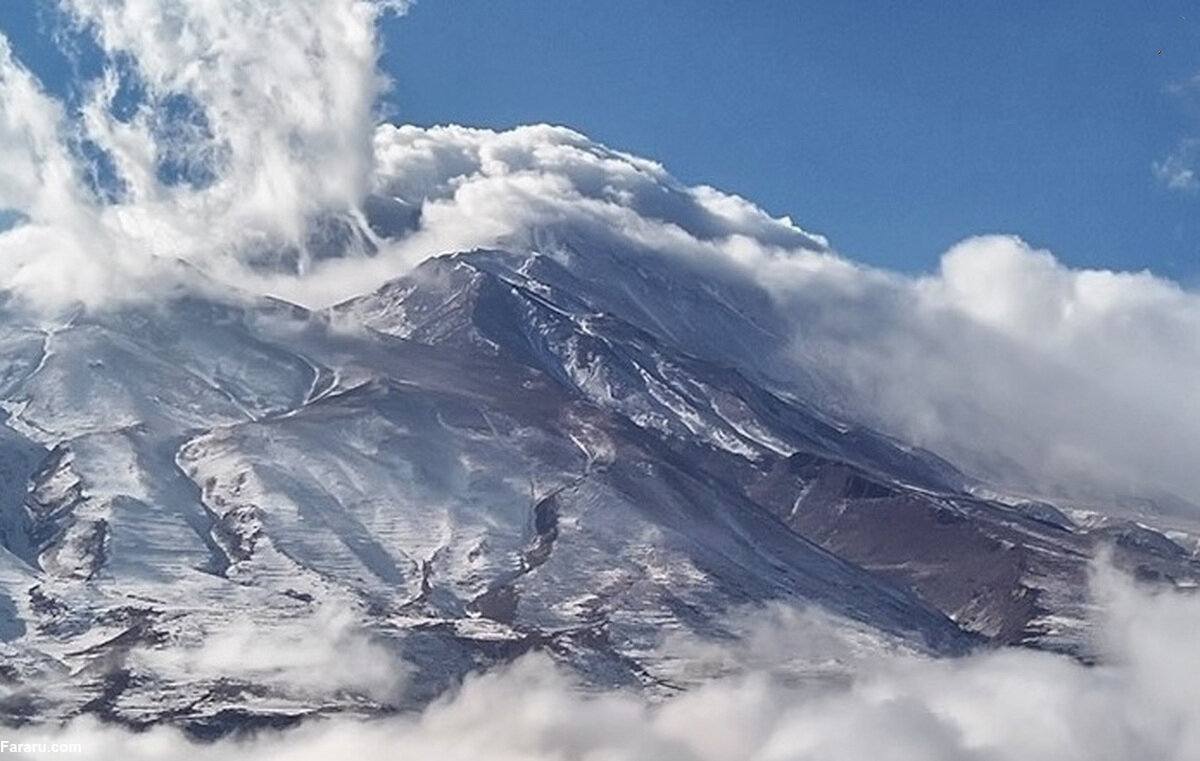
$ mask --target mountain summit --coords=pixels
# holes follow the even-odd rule
[[[736,616],[781,605],[824,615],[859,648],[949,655],[1016,643],[1088,657],[1086,567],[1101,547],[1115,547],[1117,562],[1147,578],[1193,580],[1200,569],[1177,541],[1144,526],[1071,514],[1047,504],[996,498],[945,460],[821,408],[816,377],[781,380],[767,358],[780,341],[770,303],[745,286],[582,237],[542,250],[472,250],[436,257],[370,293],[319,311],[206,284],[161,301],[79,311],[50,323],[9,305],[0,334],[3,409],[0,582],[6,722],[91,714],[139,727],[167,720],[205,735],[332,712],[371,713],[421,705],[478,668],[543,651],[591,684],[668,695],[721,670],[693,655],[698,644],[737,640]]]

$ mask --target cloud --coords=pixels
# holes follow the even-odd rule
[[[773,218],[746,200],[706,187],[688,187],[677,181],[657,163],[605,147],[566,127],[535,124],[502,132],[456,126],[424,128],[386,125],[378,126],[374,139],[376,161],[371,192],[409,214],[413,223],[403,234],[383,243],[379,254],[371,260],[331,260],[320,263],[309,278],[268,278],[263,287],[304,303],[323,304],[362,293],[438,253],[497,246],[521,251],[560,246],[565,241],[589,241],[597,247],[617,245],[628,247],[632,256],[666,253],[691,270],[744,273],[765,258],[784,256],[822,266],[852,267],[828,253],[826,239],[798,228],[787,218]]]
[[[1069,497],[1088,504],[1137,494],[1200,500],[1200,480],[1191,464],[1200,457],[1200,410],[1192,396],[1200,383],[1200,296],[1154,274],[1071,269],[1014,236],[984,236],[963,241],[945,254],[937,272],[913,278],[863,267],[837,254],[822,237],[800,229],[787,218],[773,218],[745,200],[705,187],[684,187],[657,164],[605,148],[568,129],[540,125],[499,132],[453,127],[382,126],[375,134],[374,194],[394,201],[412,222],[372,259],[323,262],[311,279],[274,280],[270,288],[309,304],[365,291],[437,252],[487,247],[574,251],[575,258],[604,257],[615,248],[634,261],[667,263],[681,292],[721,282],[736,289],[745,311],[768,303],[767,326],[787,339],[762,361],[786,389],[948,456],[973,474],[1013,488]],[[729,349],[713,337],[713,353]],[[616,273],[590,269],[595,278]]]
[[[187,232],[185,246],[201,231],[188,225],[229,217],[215,232],[241,228],[272,242],[299,245],[310,218],[323,212],[346,212],[359,202],[370,170],[373,109],[384,82],[376,70],[377,47],[374,27],[381,5],[363,1],[270,0],[226,3],[164,3],[151,0],[67,0],[65,7],[74,21],[92,33],[109,59],[103,80],[95,84],[82,110],[82,124],[88,138],[111,157],[126,187],[116,223],[130,227],[168,224]],[[140,96],[125,114],[113,113],[119,93],[135,88]],[[241,241],[209,241],[218,250]]]
[[[1164,158],[1153,162],[1151,166],[1154,178],[1165,187],[1174,191],[1193,193],[1200,188],[1200,138],[1193,132],[1182,137],[1173,151]],[[1169,84],[1165,90],[1174,96],[1180,105],[1195,118],[1200,100],[1200,73],[1187,79]]]
[[[861,276],[872,288],[847,287],[830,278],[776,290],[806,321],[794,331],[796,355],[821,363],[840,386],[847,407],[911,441],[939,451],[978,474],[1055,493],[1094,498],[1100,490],[1115,494],[1174,492],[1193,501],[1200,497],[1200,483],[1189,464],[1200,454],[1200,413],[1191,390],[1200,379],[1200,296],[1150,274],[1071,269],[1015,237],[991,236],[963,241],[944,256],[938,273],[916,279]]]
[[[364,0],[174,3],[157,0],[61,0],[67,18],[104,52],[103,74],[71,108],[46,95],[5,48],[0,53],[4,159],[17,169],[0,186],[0,202],[22,220],[0,235],[0,282],[27,300],[56,308],[78,301],[93,305],[160,293],[180,275],[162,264],[177,258],[244,290],[320,307],[366,291],[439,253],[481,247],[573,251],[580,256],[619,250],[630,260],[665,263],[682,290],[702,291],[715,283],[734,290],[761,330],[783,336],[781,343],[753,351],[763,373],[787,390],[946,455],[974,474],[1012,488],[1093,501],[1099,494],[1171,493],[1200,502],[1200,479],[1191,465],[1200,453],[1200,408],[1191,397],[1200,380],[1200,296],[1152,274],[1073,270],[1015,237],[971,238],[947,252],[937,273],[911,278],[860,266],[837,253],[825,239],[731,194],[681,183],[652,161],[607,148],[570,129],[539,124],[500,132],[452,126],[425,128],[377,124],[377,101],[386,84],[377,70],[379,16],[405,5]],[[110,200],[89,192],[87,164],[70,147],[85,139],[114,166],[120,191]],[[696,339],[687,348],[721,349],[737,331],[707,324],[684,326]]]
[[[266,621],[237,621],[194,637],[193,641],[175,642],[169,647],[133,651],[133,665],[155,674],[183,674],[181,681],[194,682],[229,679],[257,685],[265,685],[302,699],[346,693],[361,695],[383,705],[393,705],[401,698],[408,674],[406,664],[357,625],[358,618],[351,608],[330,602],[307,617]]]
[[[0,282],[30,302],[51,308],[78,301],[96,305],[140,291],[139,286],[161,275],[161,261],[181,259],[232,281],[245,270],[265,266],[301,271],[333,244],[340,252],[362,251],[371,244],[357,213],[372,169],[372,140],[378,96],[387,83],[377,70],[377,22],[383,12],[403,12],[408,4],[399,0],[246,0],[223,3],[180,3],[157,0],[59,0],[65,23],[95,42],[101,74],[83,86],[79,102],[69,104],[47,95],[29,72],[13,60],[7,41],[0,42],[0,153],[7,173],[0,187],[0,208],[18,212],[23,222],[0,234]]]
[[[0,178],[0,206],[29,215],[52,218],[63,195],[70,195],[74,166],[62,148],[58,132],[61,116],[59,104],[44,94],[33,76],[14,57],[7,39],[0,38],[0,111],[0,158],[7,169]]]
[[[1196,169],[1198,154],[1200,154],[1200,139],[1189,138],[1183,140],[1174,152],[1161,161],[1154,162],[1152,166],[1155,178],[1169,189],[1179,191],[1194,191],[1200,188],[1200,179]]]
[[[1049,758],[1071,761],[1186,761],[1200,757],[1200,657],[1193,640],[1200,618],[1200,597],[1182,593],[1151,593],[1109,570],[1099,569],[1093,585],[1103,608],[1101,627],[1105,666],[1086,666],[1063,656],[1020,650],[1002,650],[957,660],[931,660],[880,650],[843,680],[795,681],[764,668],[751,667],[655,705],[626,692],[588,693],[540,656],[528,657],[508,667],[470,678],[460,689],[419,713],[371,721],[315,720],[289,731],[197,745],[165,726],[135,733],[82,718],[50,735],[35,728],[8,730],[3,737],[10,742],[74,742],[83,746],[82,758],[174,759],[319,759],[348,755],[367,761],[397,757],[539,761],[570,758],[675,761],[757,761],[890,759],[1010,761]],[[823,620],[798,613],[772,617],[777,643],[815,635],[818,642],[838,640],[840,633],[822,634]],[[741,661],[756,662],[749,652]]]

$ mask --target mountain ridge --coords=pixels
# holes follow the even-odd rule
[[[1196,562],[1169,538],[1111,526],[1091,532],[1048,507],[1023,509],[972,496],[972,482],[943,460],[860,426],[843,424],[763,386],[741,363],[764,346],[722,348],[752,318],[731,294],[678,280],[667,312],[652,310],[642,283],[607,298],[605,288],[537,255],[477,250],[434,259],[374,292],[318,313],[274,300],[222,301],[185,294],[166,302],[79,314],[50,330],[13,317],[3,326],[6,427],[0,613],[8,612],[2,648],[12,666],[0,711],[9,723],[91,714],[136,726],[169,721],[204,735],[330,712],[369,713],[421,705],[474,671],[540,649],[591,684],[668,695],[700,679],[678,643],[732,637],[726,617],[746,607],[781,604],[823,610],[879,647],[950,656],[993,644],[1021,644],[1089,657],[1084,579],[1103,530],[1114,536],[1119,561],[1149,577],[1185,581],[1197,575]],[[406,688],[279,680],[278,670],[212,650],[232,621],[248,627],[250,641],[301,638],[316,627],[335,626],[331,640],[413,674]],[[708,304],[700,330],[687,300]]]

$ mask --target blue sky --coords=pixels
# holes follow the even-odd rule
[[[1152,270],[1191,284],[1200,282],[1200,200],[1196,192],[1167,189],[1153,171],[1189,137],[1200,136],[1200,89],[1177,91],[1200,71],[1200,1],[1153,2],[839,2],[688,0],[420,0],[407,17],[386,22],[384,67],[395,80],[388,117],[420,124],[453,122],[498,127],[541,121],[569,125],[617,148],[658,159],[682,180],[734,191],[823,235],[852,258],[907,272],[930,271],[945,248],[965,236],[992,232],[1016,232],[1072,265]],[[8,4],[0,21],[22,59],[57,93],[72,79],[70,67],[41,31],[36,8],[46,3]]]
[[[1186,136],[1200,134],[1200,107],[1170,88],[1200,73],[1200,2],[1054,2],[1019,0],[956,2],[805,2],[798,0],[607,0],[421,0],[407,18],[387,24],[385,67],[395,75],[396,115],[419,124],[454,122],[500,127],[538,120],[566,124],[618,148],[659,159],[680,178],[737,192],[830,238],[853,258],[906,271],[931,270],[941,252],[961,237],[988,232],[1016,232],[1074,266],[1146,268],[1192,283],[1200,277],[1200,197],[1168,189],[1154,177],[1153,164],[1169,156]]]

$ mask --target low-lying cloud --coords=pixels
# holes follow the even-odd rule
[[[1200,482],[1190,464],[1200,457],[1200,408],[1192,398],[1200,380],[1200,295],[1149,273],[1072,270],[1015,237],[991,236],[963,241],[944,256],[937,274],[913,279],[864,274],[850,285],[840,278],[819,278],[800,287],[783,287],[782,299],[808,320],[796,328],[794,346],[799,356],[816,362],[841,383],[848,408],[868,413],[877,423],[908,440],[935,449],[982,477],[1075,497],[1085,504],[1105,492],[1111,497],[1154,496],[1170,510],[1169,492],[1195,502],[1200,495]]]
[[[314,720],[289,731],[199,745],[166,726],[135,733],[83,718],[54,733],[36,729],[7,730],[7,742],[78,742],[87,758],[172,759],[322,759],[351,755],[363,761],[392,758],[533,761],[572,759],[623,759],[629,761],[794,761],[929,760],[1184,761],[1200,758],[1200,658],[1193,639],[1200,622],[1200,598],[1184,593],[1152,593],[1107,570],[1098,571],[1094,586],[1104,611],[1098,623],[1104,666],[1086,666],[1063,656],[1020,650],[996,651],[961,659],[929,660],[904,653],[876,651],[873,658],[860,657],[844,680],[795,681],[767,667],[752,666],[655,705],[625,692],[586,692],[542,656],[530,656],[508,667],[470,678],[460,689],[421,712],[370,721]],[[767,619],[777,630],[774,645],[817,634],[816,641],[841,643],[841,633],[821,634],[820,627],[839,625],[825,618],[775,613]],[[750,650],[764,642],[751,636],[742,643],[745,663],[761,662]],[[842,657],[845,645],[836,643],[825,655]],[[813,647],[805,657],[817,661],[824,655]],[[743,628],[757,626],[751,611]]]
[[[179,675],[182,682],[198,683],[204,680],[227,680],[271,687],[284,695],[302,700],[348,692],[371,700],[381,705],[394,705],[402,696],[408,674],[405,664],[383,644],[357,625],[360,619],[350,607],[329,602],[310,616],[267,621],[233,621],[213,630],[200,633],[191,641],[173,642],[170,647],[134,650],[130,665],[151,673]]]

